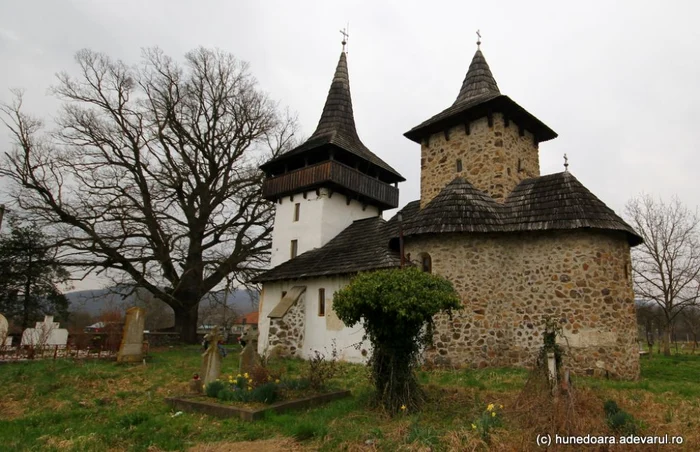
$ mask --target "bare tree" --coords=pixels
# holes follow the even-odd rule
[[[700,219],[696,213],[690,211],[675,197],[667,204],[648,195],[643,195],[638,198],[630,200],[626,207],[626,213],[632,225],[643,238],[645,242],[632,250],[635,289],[637,297],[654,302],[659,306],[663,314],[664,334],[662,339],[664,354],[670,356],[670,344],[674,323],[681,312],[688,308],[697,304],[700,294]]]
[[[13,183],[12,201],[39,222],[53,227],[59,235],[63,262],[96,273],[104,272],[116,282],[143,287],[174,309],[176,328],[186,342],[196,342],[197,307],[203,295],[215,288],[229,274],[242,281],[254,275],[268,259],[274,206],[260,197],[263,175],[257,168],[261,162],[292,146],[296,122],[277,108],[257,87],[245,64],[226,53],[199,48],[187,54],[182,67],[157,49],[144,51],[142,64],[132,68],[105,55],[84,49],[75,56],[81,72],[76,79],[62,72],[53,91],[64,103],[55,133],[43,133],[42,122],[23,112],[21,93],[17,92],[14,103],[0,107],[5,115],[0,115],[12,134],[16,145],[0,166],[0,174]]]

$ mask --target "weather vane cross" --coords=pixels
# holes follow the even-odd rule
[[[346,50],[347,38],[348,40],[349,35],[348,28],[343,28],[340,32],[343,36],[342,44],[343,46],[343,52],[347,51]]]
[[[477,41],[477,45],[479,49],[481,42],[481,37],[480,30],[477,30],[476,33],[478,38]]]
[[[569,172],[568,171],[568,165],[569,167],[568,161],[568,157],[566,153],[564,155],[564,163],[565,171]]]

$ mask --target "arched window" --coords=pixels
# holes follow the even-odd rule
[[[421,271],[431,273],[432,271],[432,263],[431,256],[427,253],[422,253],[421,256]]]

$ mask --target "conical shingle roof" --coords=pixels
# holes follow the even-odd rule
[[[547,126],[507,96],[501,94],[497,84],[488,64],[481,50],[477,49],[473,57],[457,98],[451,106],[405,133],[404,136],[414,141],[419,142],[425,137],[442,131],[450,127],[478,119],[494,112],[502,112],[519,125],[532,132],[540,143],[554,138],[558,135]]]
[[[458,96],[453,105],[468,102],[483,96],[496,95],[500,95],[500,91],[481,50],[477,49],[464,80]]]
[[[356,130],[353,111],[346,54],[342,51],[319,122],[315,131],[307,141],[300,146],[282,154],[262,165],[263,169],[274,163],[279,162],[326,145],[334,145],[383,169],[392,174],[397,182],[406,180],[398,172],[368,149],[361,141]]]

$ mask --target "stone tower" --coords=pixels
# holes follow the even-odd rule
[[[305,143],[266,162],[261,168],[267,174],[263,187],[263,197],[277,202],[274,224],[271,263],[274,267],[307,251],[324,245],[356,220],[379,216],[383,210],[398,207],[398,183],[405,180],[399,173],[369,150],[360,140],[355,125],[349,83],[346,53],[342,51],[320,120],[315,131]]]
[[[421,207],[425,207],[454,177],[465,177],[478,189],[489,194],[495,201],[502,202],[520,181],[540,175],[539,167],[538,144],[556,137],[556,133],[539,120],[506,96],[502,95],[481,50],[477,49],[455,102],[448,108],[407,132],[405,136],[421,145]]]

